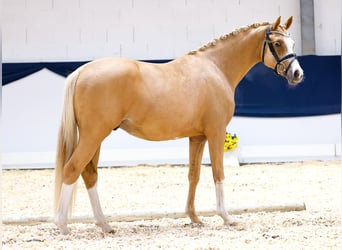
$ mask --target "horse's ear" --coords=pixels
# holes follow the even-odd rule
[[[281,16],[279,16],[275,21],[270,28],[272,30],[276,30],[277,28],[280,24],[281,20]]]
[[[291,25],[293,21],[293,16],[290,16],[286,22],[284,23],[286,31],[287,30],[287,28],[288,30]]]

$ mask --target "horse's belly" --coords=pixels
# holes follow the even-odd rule
[[[191,136],[197,135],[200,133],[196,129],[186,126],[181,125],[179,124],[175,125],[165,122],[161,122],[155,121],[152,123],[145,123],[137,124],[127,119],[121,123],[120,128],[132,135],[146,140],[157,141],[171,140]]]

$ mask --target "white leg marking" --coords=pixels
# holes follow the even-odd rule
[[[70,205],[74,187],[75,184],[67,185],[63,183],[62,185],[59,203],[57,212],[55,216],[55,223],[59,228],[62,234],[69,234],[70,232],[68,228],[67,227],[67,223],[68,209]]]
[[[104,232],[108,233],[109,232],[114,232],[113,230],[107,222],[106,222],[104,214],[103,214],[99,199],[97,189],[97,182],[92,188],[88,189],[88,193],[90,201],[93,211],[94,216],[96,221],[96,225],[100,226]]]
[[[215,185],[216,195],[217,209],[217,213],[220,217],[221,216],[224,221],[224,225],[228,226],[234,224],[235,224],[235,222],[231,216],[229,215],[225,206],[224,197],[224,188],[223,181],[219,182],[216,182]]]

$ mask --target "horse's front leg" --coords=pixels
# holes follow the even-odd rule
[[[188,172],[189,188],[186,208],[186,212],[190,218],[193,223],[202,223],[196,214],[194,202],[195,198],[196,188],[199,181],[200,175],[200,167],[204,148],[206,141],[206,137],[202,136],[196,137],[190,137],[189,140],[189,174]]]
[[[217,214],[222,217],[224,221],[224,225],[228,226],[236,224],[236,221],[229,215],[225,205],[224,190],[224,174],[223,161],[224,141],[224,137],[225,133],[220,133],[212,137],[208,137],[209,148],[210,156],[212,167],[213,177],[215,185],[216,196]]]

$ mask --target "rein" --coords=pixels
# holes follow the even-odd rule
[[[276,61],[277,62],[275,66],[274,71],[276,75],[280,75],[284,77],[285,77],[291,65],[297,57],[295,53],[291,53],[281,58],[279,58],[277,54],[270,38],[270,35],[273,34],[278,34],[283,36],[288,37],[286,34],[270,30],[270,26],[267,26],[264,43],[263,45],[262,56],[262,61],[264,64],[264,60],[266,45],[268,45],[271,52]],[[283,75],[279,74],[279,72],[278,68],[281,64],[282,68],[282,72],[286,73]],[[292,59],[291,60],[286,68],[284,64],[283,62],[289,59]]]

